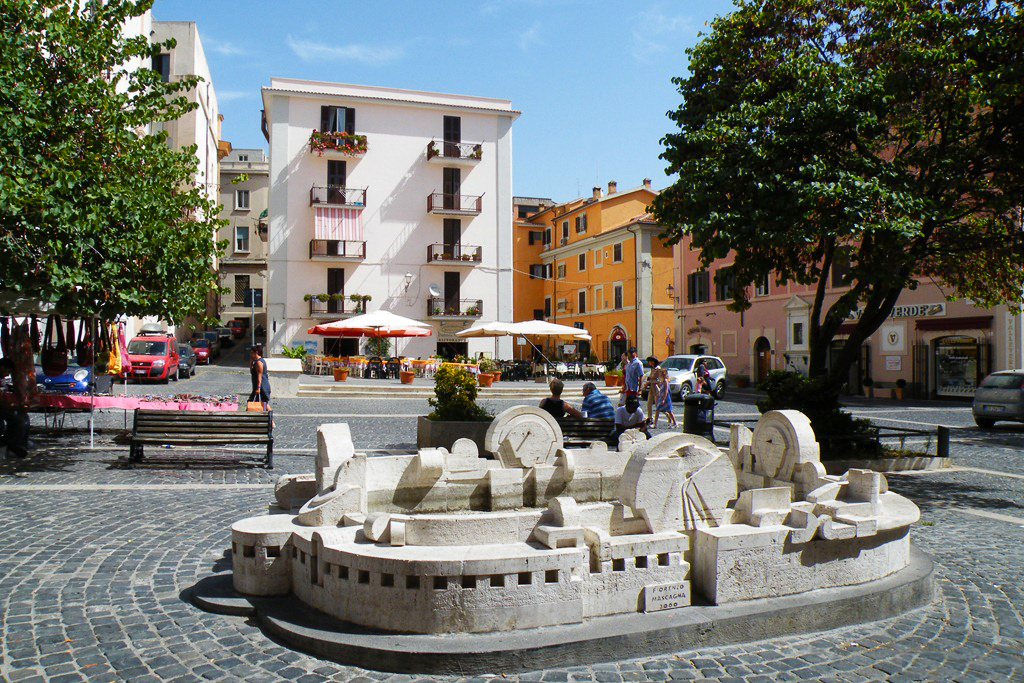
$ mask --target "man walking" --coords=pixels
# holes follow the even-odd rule
[[[629,350],[629,360],[624,375],[624,392],[625,398],[634,397],[639,397],[643,375],[643,364],[637,356],[637,348],[632,346]]]

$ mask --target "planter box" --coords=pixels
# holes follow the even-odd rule
[[[484,387],[491,387],[493,380],[493,375],[486,373],[478,373],[477,379],[479,386]]]
[[[447,421],[433,421],[421,416],[417,420],[417,448],[432,448],[443,447],[450,450],[455,441],[460,438],[469,438],[476,443],[480,453],[484,455],[484,438],[491,422]]]
[[[415,377],[415,372],[411,371],[400,371],[400,382],[403,384],[412,384]]]
[[[605,374],[605,387],[611,387],[620,386],[623,381],[623,376],[619,375],[615,375]]]
[[[349,368],[333,368],[333,374],[334,380],[342,382],[347,381],[349,373]]]

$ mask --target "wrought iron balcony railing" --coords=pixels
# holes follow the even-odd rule
[[[432,244],[427,246],[427,262],[443,262],[447,263],[456,262],[464,262],[468,264],[478,264],[482,259],[482,246],[455,244]]]
[[[344,206],[348,208],[364,208],[366,200],[366,188],[351,188],[343,186],[329,186],[313,186],[310,190],[310,206],[318,205],[339,206]]]
[[[438,142],[432,140],[427,147],[427,159],[441,158],[447,160],[460,160],[479,161],[482,157],[482,144],[478,143],[449,142],[447,141]]]
[[[462,318],[477,318],[483,315],[483,301],[479,299],[469,299],[449,300],[443,297],[427,298],[427,316],[433,318],[457,317]]]
[[[366,241],[331,240],[317,239],[310,240],[309,251],[310,258],[319,257],[332,258],[365,259],[366,249]]]
[[[482,209],[482,196],[475,196],[438,193],[431,193],[427,199],[427,209],[429,213],[444,215],[478,215]]]
[[[309,312],[310,317],[329,315],[351,314],[355,312],[356,308],[356,304],[348,300],[342,295],[308,294]]]

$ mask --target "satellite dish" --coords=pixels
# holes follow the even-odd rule
[[[441,291],[439,287],[436,283],[431,283],[428,287],[428,291],[431,297],[437,297],[441,296]]]

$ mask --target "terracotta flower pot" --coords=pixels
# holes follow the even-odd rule
[[[333,374],[334,380],[343,382],[347,380],[349,373],[349,368],[333,368]]]
[[[413,382],[415,375],[415,371],[406,371],[402,370],[404,371],[400,371],[400,382],[403,384],[410,384]]]
[[[493,379],[492,375],[485,373],[478,373],[477,379],[480,386],[483,387],[489,387],[492,385]]]
[[[618,375],[606,374],[605,377],[605,387],[612,387],[619,386],[622,377]]]

